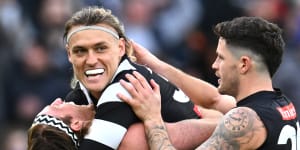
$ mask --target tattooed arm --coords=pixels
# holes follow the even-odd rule
[[[161,114],[161,106],[160,93],[159,86],[152,79],[151,82],[152,89],[148,83],[145,78],[137,72],[133,71],[133,75],[125,75],[131,84],[121,80],[120,82],[125,89],[130,93],[131,97],[128,97],[122,94],[118,94],[119,98],[128,103],[133,109],[136,114],[143,122],[144,128],[141,129],[141,127],[135,124],[125,135],[129,138],[124,138],[121,145],[118,149],[137,149],[129,143],[136,143],[136,140],[133,142],[129,140],[133,137],[138,140],[139,145],[139,149],[145,149],[149,148],[144,146],[147,141],[149,146],[151,150],[166,149],[175,149],[174,146],[179,149],[194,149],[202,143],[211,135],[217,124],[219,117],[214,117],[202,119],[190,119],[181,121],[174,123],[164,123]],[[147,140],[144,139],[145,135],[146,134]],[[143,133],[139,132],[142,131]]]
[[[211,137],[207,141],[197,148],[197,150],[228,150],[249,149],[256,149],[260,147],[264,142],[267,136],[267,132],[262,122],[256,113],[252,109],[244,107],[239,107],[233,109],[227,113],[219,124]]]
[[[166,127],[161,117],[156,120],[145,120],[144,123],[146,135],[148,143],[149,146],[151,150],[175,150],[175,149],[171,143],[169,138],[168,135]]]
[[[145,128],[148,144],[151,150],[159,150],[176,149],[172,145],[168,136],[167,130],[162,118],[161,113],[161,102],[160,89],[158,84],[153,80],[150,81],[152,89],[144,77],[140,73],[133,71],[134,77],[131,75],[127,75],[128,80],[133,84],[133,86],[130,84],[122,80],[120,82],[128,91],[131,94],[132,98],[126,96],[118,93],[118,97],[129,104],[133,109],[137,116],[143,121]]]

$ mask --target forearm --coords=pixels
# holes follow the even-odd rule
[[[145,65],[149,67],[156,72],[167,78],[171,82],[181,89],[194,103],[202,106],[206,108],[216,109],[224,113],[226,112],[235,106],[235,100],[232,98],[225,97],[218,92],[217,88],[207,82],[204,81],[191,76],[172,66],[162,61],[152,54],[146,49],[140,45],[132,41],[132,45],[135,50],[135,53],[138,59],[138,63]]]
[[[185,94],[189,96],[194,103],[202,106],[206,108],[216,109],[222,112],[222,113],[226,113],[227,111],[235,106],[235,100],[232,98],[219,94],[219,93],[216,87],[215,87],[211,84],[200,79],[199,79],[187,74],[180,70],[164,62],[159,60],[155,60],[157,61],[153,61],[153,63],[149,64],[149,67],[153,69],[156,72],[162,75],[167,78],[167,79],[178,87],[185,92]]]
[[[171,143],[171,141],[170,141],[166,127],[163,121],[161,120],[149,120],[144,122],[145,130],[148,143],[150,150],[173,150],[175,149]]]
[[[184,120],[179,122],[173,123],[166,123],[167,130],[172,143],[176,149],[181,150],[190,150],[194,149],[204,142],[207,138],[208,139],[213,132],[219,120],[199,119],[194,119],[196,120],[189,119],[191,120]]]
[[[170,142],[163,143],[166,137],[169,136],[169,138],[174,147],[179,150],[190,150],[194,149],[204,142],[205,140],[209,138],[216,126],[219,121],[218,119],[191,119],[189,120],[184,120],[179,122],[173,123],[167,123],[163,124],[160,122],[154,124],[162,126],[166,126],[160,130],[159,130],[157,135],[152,137],[158,139],[158,143],[162,143],[169,146]],[[137,150],[141,149],[146,150],[150,148],[147,146],[152,146],[151,149],[155,149],[155,142],[150,143],[151,137],[147,136],[154,133],[158,130],[152,130],[152,133],[149,129],[154,125],[149,124],[147,125],[140,123],[138,123],[131,126],[125,136],[118,150],[124,150],[128,149],[133,150]],[[171,145],[170,147],[165,147],[167,148],[174,149]],[[148,135],[146,136],[145,129]],[[139,143],[138,145],[135,143]],[[164,129],[167,128],[167,130]]]

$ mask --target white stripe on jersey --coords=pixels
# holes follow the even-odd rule
[[[108,102],[123,102],[122,100],[117,97],[117,93],[121,93],[125,95],[126,96],[131,98],[131,96],[125,88],[123,88],[123,87],[119,82],[115,82],[117,83],[112,84],[105,89],[105,90],[100,98],[98,102],[97,107],[102,104]]]
[[[79,82],[80,88],[83,92],[85,94],[85,98],[86,97],[89,104],[93,104],[93,101],[91,99],[87,90],[81,82]]]
[[[118,67],[117,70],[113,76],[111,83],[113,80],[114,80],[116,75],[125,70],[136,70],[136,68],[131,64],[130,63],[128,59],[126,59],[122,61]]]
[[[83,138],[92,140],[96,142],[101,143],[114,149],[117,149],[121,141],[127,130],[127,129],[120,125],[107,121],[104,120],[94,119],[88,133],[88,134]]]

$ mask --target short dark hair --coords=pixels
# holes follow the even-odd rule
[[[277,25],[270,22],[262,18],[258,17],[239,17],[229,21],[221,22],[214,27],[214,33],[218,36],[226,40],[226,44],[239,47],[245,48],[249,50],[255,54],[261,57],[263,61],[266,66],[271,77],[272,77],[277,70],[280,65],[282,60],[282,56],[285,43],[284,43],[282,35],[282,31]]]

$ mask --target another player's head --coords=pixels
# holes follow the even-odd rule
[[[110,10],[97,7],[87,7],[77,12],[66,22],[64,35],[66,43],[66,47],[69,61],[72,62],[75,79],[81,82],[95,98],[99,98],[103,89],[106,87],[113,77],[122,58],[125,54],[132,58],[132,54],[133,52],[129,42],[124,33],[124,28],[117,17],[112,14]]]
[[[76,105],[73,103],[64,103],[61,99],[57,99],[50,105],[45,107],[35,118],[31,128],[28,131],[28,150],[74,150],[78,148],[80,141],[87,132],[95,113],[92,105]]]
[[[239,74],[248,74],[254,72],[258,75],[272,77],[277,70],[281,63],[284,46],[284,42],[282,36],[282,30],[278,26],[263,19],[258,17],[241,17],[228,21],[222,22],[216,25],[214,29],[215,34],[219,36],[219,41],[217,51],[217,58],[212,66],[216,71],[217,76],[221,77],[219,89],[221,93],[235,95],[237,92],[240,77]],[[242,68],[245,63],[246,67]]]

